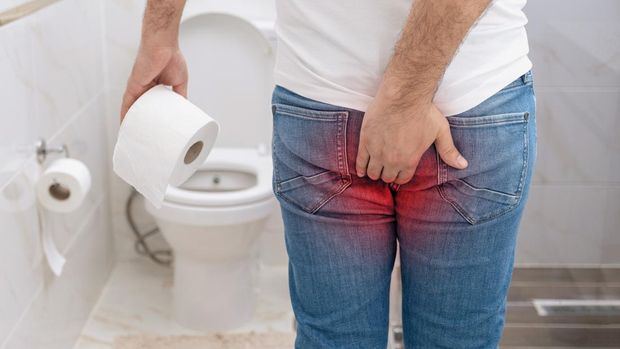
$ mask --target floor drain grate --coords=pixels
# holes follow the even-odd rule
[[[583,300],[561,299],[533,299],[532,302],[539,316],[620,316],[620,300]]]

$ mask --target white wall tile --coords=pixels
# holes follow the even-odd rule
[[[31,155],[33,140],[35,136],[32,127],[35,117],[35,109],[31,97],[34,92],[35,85],[34,76],[32,35],[33,22],[30,18],[0,27],[0,76],[2,80],[0,87],[0,104],[2,108],[0,115],[0,123],[4,126],[0,127],[0,186],[6,183],[21,166],[22,162]]]
[[[35,102],[37,109],[37,119],[33,125],[41,136],[50,137],[87,103],[104,88],[103,63],[100,6],[98,1],[64,0],[43,9],[35,14],[36,18],[34,37],[34,59],[36,86]]]
[[[111,267],[114,258],[108,207],[108,162],[105,114],[101,1],[64,0],[0,28],[0,73],[3,83],[0,87],[0,103],[3,107],[0,120],[5,127],[0,128],[0,225],[3,239],[0,245],[0,311],[0,347],[5,348],[71,347]],[[52,229],[55,240],[68,259],[63,275],[58,278],[53,277],[43,260],[35,210],[33,186],[36,176],[27,176],[29,165],[34,164],[34,142],[43,135],[53,147],[66,142],[72,156],[86,163],[92,174],[92,188],[82,208],[71,214],[57,216]],[[59,156],[51,155],[46,165]]]
[[[37,273],[41,265],[42,257],[36,213],[34,203],[33,177],[21,172],[16,175],[13,180],[2,189],[0,209],[0,222],[2,241],[0,245],[0,290],[0,338],[0,345],[9,334],[14,325],[19,319],[32,300],[41,283],[40,277]],[[14,202],[20,204],[11,204],[9,198],[14,198]]]
[[[91,214],[79,237],[67,255],[68,261],[62,276],[58,278],[53,277],[47,268],[43,270],[45,282],[41,291],[22,319],[17,325],[16,329],[4,348],[9,349],[64,349],[71,348],[77,339],[88,316],[95,304],[114,264],[114,258],[109,223],[109,216],[105,202],[101,200],[101,205],[97,206]]]
[[[530,54],[539,86],[620,86],[620,23],[618,19],[620,12],[620,2],[613,0],[548,0],[544,1],[529,1],[525,10],[529,20],[527,27],[530,45]]]
[[[607,215],[604,209],[614,195],[618,195],[618,191],[609,191],[606,187],[572,186],[533,186],[528,201],[519,233],[515,264],[597,264],[602,263],[602,247],[610,225],[606,223]]]
[[[620,160],[620,144],[618,140],[620,132],[620,124],[617,120],[620,113],[620,91],[599,91],[549,90],[537,91],[538,157],[536,167],[534,182],[540,184],[548,183],[585,184],[620,183],[620,173],[611,167]]]

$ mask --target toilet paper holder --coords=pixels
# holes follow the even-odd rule
[[[37,141],[36,146],[36,154],[38,163],[41,164],[44,162],[48,154],[53,153],[59,153],[64,154],[65,157],[69,158],[69,152],[68,148],[66,144],[62,144],[61,146],[55,147],[48,147],[45,139],[42,138]]]

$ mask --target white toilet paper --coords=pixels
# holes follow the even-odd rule
[[[86,165],[78,160],[69,158],[62,158],[54,161],[41,175],[36,182],[37,208],[39,227],[44,254],[52,272],[57,276],[61,275],[63,267],[66,261],[64,257],[55,245],[52,234],[51,226],[48,221],[47,211],[51,212],[66,213],[74,211],[82,204],[90,189],[91,183],[91,178],[90,173]]]
[[[41,203],[37,203],[37,212],[41,242],[46,260],[47,260],[48,265],[52,271],[56,276],[61,276],[66,259],[65,258],[58,249],[53,239],[51,225],[49,224],[45,209],[41,207]]]
[[[43,173],[37,182],[37,186],[36,191],[39,202],[43,207],[52,212],[59,212],[64,213],[73,211],[81,205],[89,190],[91,185],[91,180],[90,173],[86,165],[78,160],[69,158],[62,158],[54,161]]]
[[[113,168],[116,174],[131,185],[156,207],[161,207],[167,186],[171,185],[176,186],[188,179],[204,162],[216,139],[219,128],[218,123],[189,101],[163,85],[158,85],[145,92],[129,109],[121,125],[113,156]]]

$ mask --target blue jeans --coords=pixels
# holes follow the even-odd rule
[[[387,344],[390,279],[398,247],[400,252],[403,293],[403,327],[405,348],[497,348],[504,325],[506,298],[512,274],[517,231],[527,197],[536,155],[535,96],[531,70],[479,105],[463,113],[448,117],[455,144],[469,162],[469,168],[459,170],[446,166],[432,145],[423,156],[412,181],[402,185],[356,177],[355,164],[360,129],[365,113],[305,98],[279,86],[275,88],[272,99],[273,122],[273,189],[282,211],[289,262],[289,282],[292,305],[298,323],[296,348],[385,348]]]

